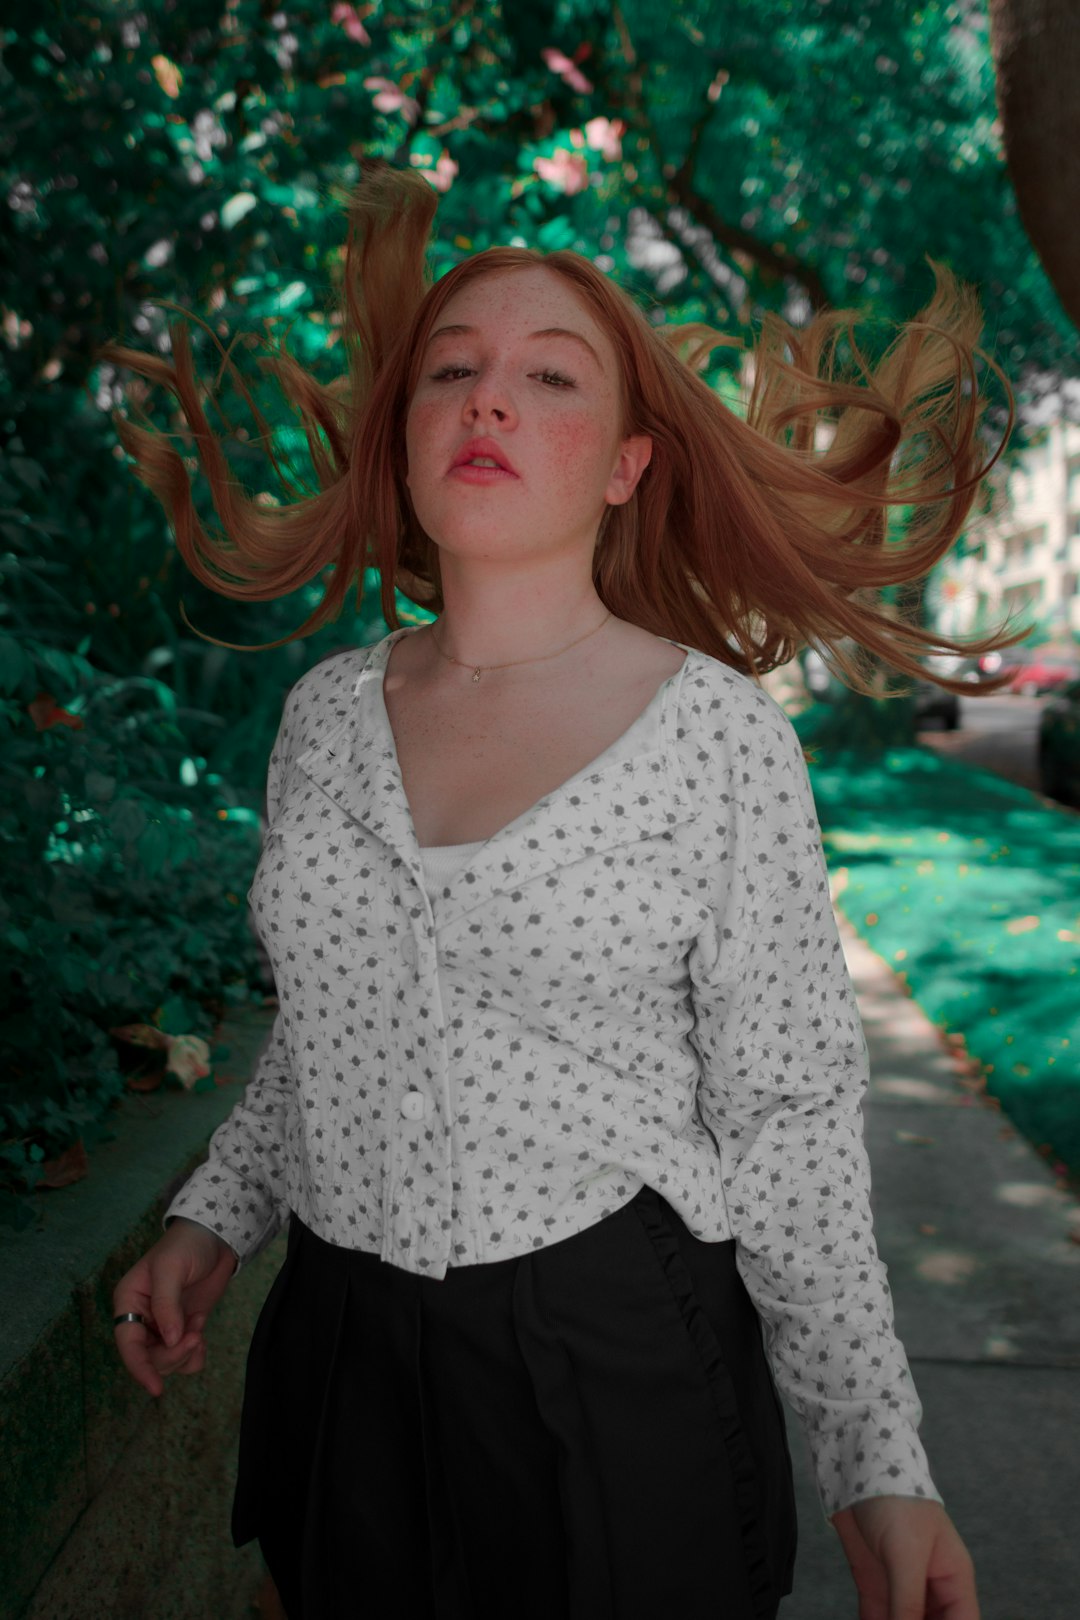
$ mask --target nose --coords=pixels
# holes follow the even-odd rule
[[[465,413],[467,417],[476,418],[489,411],[501,422],[511,414],[511,403],[501,384],[489,377],[478,376],[474,381],[473,387],[467,393],[465,403]]]

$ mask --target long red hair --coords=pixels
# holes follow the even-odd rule
[[[980,653],[1013,645],[1031,628],[960,642],[923,628],[881,595],[882,588],[923,578],[956,541],[984,478],[1003,451],[1016,415],[1012,390],[997,364],[977,346],[983,320],[977,293],[932,259],[935,293],[917,317],[903,324],[876,365],[865,361],[853,336],[857,310],[822,310],[802,329],[768,313],[752,352],[752,383],[743,420],[698,374],[712,351],[735,340],[704,323],[654,327],[627,291],[578,252],[496,246],[466,258],[432,284],[426,258],[439,197],[418,172],[375,159],[344,198],[348,225],[341,332],[349,368],[330,383],[320,383],[284,347],[261,359],[301,418],[319,487],[284,504],[266,505],[238,486],[205,415],[185,325],[171,325],[172,361],[110,342],[97,355],[171,391],[183,409],[224,533],[209,536],[196,514],[188,470],[166,434],[113,413],[116,430],[142,481],[162,503],[189,570],[213,590],[236,599],[266,601],[294,591],[334,565],[323,596],[309,619],[268,648],[310,633],[338,617],[353,581],[359,607],[366,568],[379,571],[381,615],[392,630],[399,627],[394,588],[432,614],[442,610],[437,546],[418,524],[405,481],[405,419],[428,336],[451,296],[476,277],[542,266],[563,277],[611,341],[620,362],[621,436],[649,434],[654,452],[629,502],[606,509],[594,551],[594,588],[613,615],[708,653],[756,679],[813,644],[856,690],[870,693],[875,668],[862,649],[899,670],[969,696],[974,688],[916,661],[934,653]],[[1001,443],[986,462],[978,428],[986,405],[974,368],[979,356],[1002,378],[1010,415]],[[836,345],[844,331],[862,379],[839,373]],[[284,481],[267,426],[237,371],[275,469]],[[903,536],[888,533],[889,509],[910,508]],[[995,690],[1009,680],[1008,671],[981,681],[980,691]],[[829,424],[831,441],[821,449],[818,423]]]

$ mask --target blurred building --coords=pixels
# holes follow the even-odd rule
[[[1002,622],[1011,609],[1018,625],[1036,619],[1047,636],[1067,642],[1080,636],[1080,424],[1056,420],[1040,428],[1038,440],[1005,470],[999,462],[988,476],[977,508],[973,509],[965,537],[950,560],[938,585],[935,621],[945,633],[962,636]]]

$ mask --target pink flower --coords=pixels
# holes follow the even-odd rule
[[[572,88],[582,94],[591,92],[594,88],[590,81],[577,69],[576,64],[556,48],[546,48],[540,54],[551,71],[558,74]]]
[[[208,1061],[210,1050],[208,1043],[202,1038],[191,1035],[182,1035],[177,1037],[167,1036],[167,1049],[166,1072],[172,1074],[187,1089],[191,1089],[197,1080],[209,1074],[210,1070]]]
[[[449,152],[439,152],[439,161],[436,165],[436,172],[432,173],[431,183],[442,191],[449,191],[459,167],[450,156]]]
[[[588,164],[582,156],[559,148],[552,158],[536,157],[532,166],[537,174],[567,195],[572,195],[587,187],[589,180]]]
[[[361,44],[370,45],[371,40],[354,6],[344,3],[335,3],[331,11],[331,22],[336,25],[340,25],[350,38]]]
[[[446,151],[441,151],[434,167],[419,164],[420,171],[433,187],[442,192],[449,191],[459,170],[459,166]]]
[[[584,127],[587,143],[590,148],[599,151],[606,160],[612,162],[620,160],[622,156],[621,138],[628,127],[622,119],[612,120],[599,116],[587,122]]]
[[[363,80],[364,88],[378,92],[373,98],[375,107],[384,112],[392,112],[401,110],[409,124],[415,124],[420,114],[420,107],[416,99],[409,96],[390,80],[376,76]]]

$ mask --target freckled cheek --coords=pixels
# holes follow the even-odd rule
[[[547,453],[545,459],[564,477],[568,489],[591,487],[600,479],[606,483],[608,471],[604,458],[605,438],[593,418],[587,415],[568,416],[552,426],[543,434]]]
[[[436,446],[438,442],[437,431],[438,407],[418,405],[413,407],[407,419],[405,432],[407,457],[411,476],[420,471],[425,463],[430,464],[428,470],[434,470],[434,462],[437,458]]]

